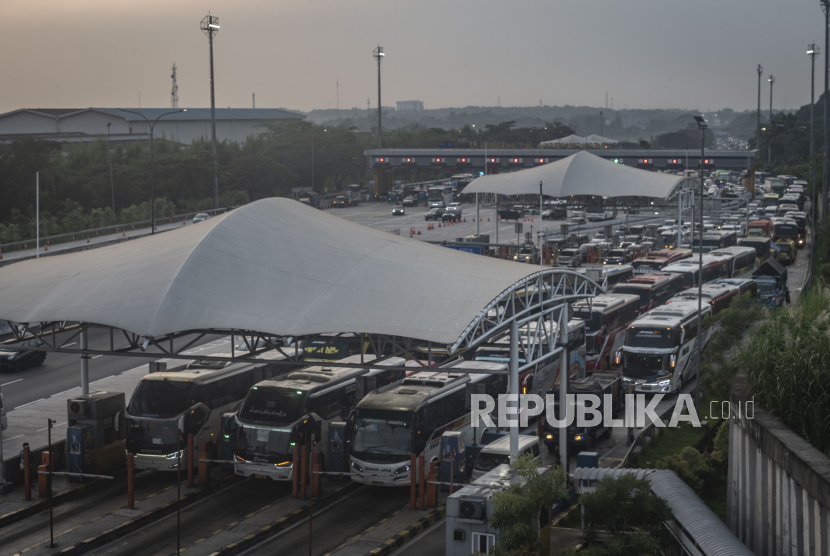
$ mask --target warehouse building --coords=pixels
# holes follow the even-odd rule
[[[26,108],[0,114],[0,142],[26,137],[65,142],[84,142],[108,138],[113,142],[127,142],[148,140],[150,127],[145,117],[151,122],[163,114],[170,112],[171,108],[133,108],[127,109],[97,108],[75,109],[30,109]],[[218,141],[243,142],[247,136],[259,134],[264,130],[261,123],[287,119],[304,119],[303,115],[279,109],[257,108],[216,108],[216,132]],[[159,120],[154,129],[154,138],[164,137],[185,144],[190,144],[200,138],[211,139],[211,117],[209,108],[195,108],[180,112],[166,115]]]

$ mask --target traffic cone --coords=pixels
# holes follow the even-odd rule
[[[183,220],[182,223],[182,225],[186,225],[186,220]]]
[[[490,219],[489,216],[487,220],[489,223]]]
[[[73,234],[72,239],[73,243],[75,241],[75,237]]]
[[[464,218],[463,221],[464,222],[466,223],[466,218]]]
[[[122,236],[125,237],[126,237],[126,233],[124,232],[122,232]]]
[[[98,237],[98,233],[96,230],[96,237]]]
[[[87,238],[87,243],[90,243],[88,236]]]
[[[441,223],[439,221],[438,225],[439,229],[441,227]]]
[[[24,250],[27,250],[27,244],[24,244]]]
[[[133,224],[132,229],[133,231],[135,229]]]
[[[416,235],[421,235],[421,231],[419,230],[418,230]],[[0,258],[2,258],[2,254],[0,251]]]
[[[2,249],[0,249],[0,260],[2,260],[3,259],[2,254]]]
[[[50,244],[49,240],[47,240],[47,246],[51,245]]]
[[[48,243],[47,246],[44,247],[44,251],[48,251]]]

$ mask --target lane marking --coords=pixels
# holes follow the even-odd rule
[[[74,345],[78,344],[76,343],[78,342],[71,342],[73,343],[66,344],[60,347],[68,347]]]
[[[93,359],[98,358],[104,356],[102,355],[97,355],[90,358]]]
[[[22,433],[21,435],[13,436],[15,437],[5,438],[4,437],[3,442],[9,441],[23,436]]]
[[[21,378],[16,380],[1,384],[0,383],[0,387],[4,387],[15,383],[20,382],[24,379]]]
[[[52,426],[53,429],[67,424],[67,422],[63,422],[65,423],[56,424]],[[41,429],[38,429],[37,433],[48,429],[50,427],[46,427]]]
[[[46,398],[42,398],[22,405],[14,408],[15,410],[38,402],[46,400],[44,399]]]

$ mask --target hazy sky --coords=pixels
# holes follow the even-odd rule
[[[606,90],[617,108],[753,109],[757,101],[757,63],[764,65],[762,106],[769,107],[769,73],[776,75],[773,108],[794,108],[809,102],[810,66],[805,47],[814,40],[823,45],[823,17],[818,0],[556,0],[409,0],[283,0],[193,1],[189,0],[0,0],[0,113],[24,107],[137,107],[156,107],[170,106],[171,65],[177,63],[180,107],[210,106],[208,41],[198,24],[210,9],[222,27],[214,42],[217,107],[251,107],[251,93],[256,92],[257,106],[307,110],[337,106],[336,83],[339,77],[339,107],[366,107],[367,96],[376,108],[377,76],[372,51],[380,42],[386,52],[383,68],[383,105],[402,100],[421,99],[427,108],[484,105],[523,106],[539,104],[604,106]],[[821,56],[817,61],[817,91],[822,90]]]

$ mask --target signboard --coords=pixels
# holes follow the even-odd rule
[[[453,148],[455,142],[451,141],[440,141],[439,144],[439,148]]]
[[[465,245],[464,246],[458,245],[444,245],[444,247],[461,251],[477,255],[482,255],[482,251],[483,247],[482,246],[470,245],[469,246]]]

